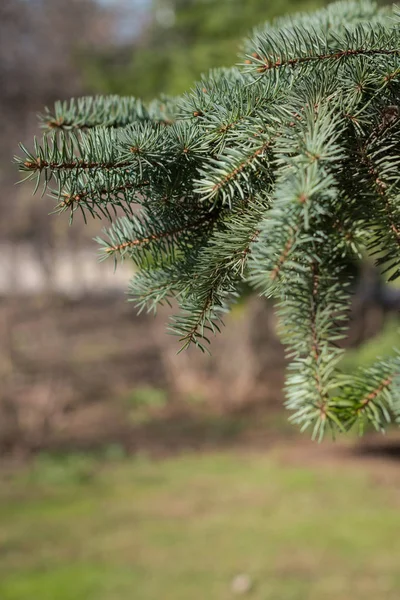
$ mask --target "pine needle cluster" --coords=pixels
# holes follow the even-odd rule
[[[192,343],[205,351],[211,335],[220,330],[222,319],[240,292],[244,280],[251,283],[262,295],[275,298],[280,318],[280,332],[290,359],[286,387],[291,419],[303,429],[310,427],[314,438],[321,438],[326,430],[340,431],[370,423],[379,430],[400,419],[400,358],[378,359],[373,367],[345,376],[340,369],[351,294],[348,263],[368,252],[390,280],[400,276],[400,31],[398,11],[367,1],[338,2],[312,14],[297,14],[258,28],[244,43],[243,60],[236,68],[213,70],[180,98],[163,97],[147,106],[135,98],[99,97],[60,102],[42,115],[43,140],[35,139],[32,151],[21,146],[24,156],[18,160],[20,170],[55,199],[57,212],[108,219],[110,224],[99,241],[103,258],[134,260],[137,271],[130,285],[130,296],[139,308],[154,311],[158,305],[175,300],[181,309],[168,326],[180,338],[183,349]]]

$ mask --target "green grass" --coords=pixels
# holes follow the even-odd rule
[[[392,600],[400,598],[400,523],[399,498],[395,486],[376,487],[360,466],[347,466],[340,472],[332,466],[295,468],[282,465],[277,452],[267,454],[221,452],[187,455],[156,462],[141,456],[133,459],[112,454],[105,459],[78,456],[66,458],[42,457],[30,471],[21,472],[0,480],[0,600],[227,600],[232,598],[231,581],[239,573],[248,573],[254,584],[247,597],[253,600]]]

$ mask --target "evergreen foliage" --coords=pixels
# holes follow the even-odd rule
[[[85,98],[56,105],[54,112],[47,111],[40,120],[47,131],[31,152],[22,146],[24,157],[17,160],[26,177],[51,190],[59,212],[105,217],[112,221],[100,241],[102,257],[133,259],[138,269],[130,286],[131,297],[140,309],[155,310],[159,304],[176,300],[182,309],[169,326],[186,348],[191,342],[204,351],[246,279],[261,293],[277,300],[281,334],[291,360],[287,380],[287,406],[292,412],[292,420],[320,439],[327,429],[344,430],[369,423],[380,430],[400,417],[400,357],[378,360],[374,366],[347,376],[340,372],[341,341],[345,336],[351,290],[348,262],[368,251],[391,280],[400,275],[400,158],[400,33],[398,12],[367,1],[338,2],[316,12],[279,19],[256,30],[246,42],[243,63],[236,68],[213,70],[181,98],[163,98],[147,106],[133,98]]]

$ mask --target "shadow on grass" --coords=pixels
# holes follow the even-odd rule
[[[366,439],[365,441],[354,448],[354,454],[363,458],[380,459],[395,461],[400,461],[400,439],[391,439],[383,441],[381,440],[377,441],[375,437],[372,437],[371,440]]]
[[[34,445],[25,447],[25,458],[33,457],[43,452],[58,453],[83,452],[93,454],[102,454],[106,448],[120,448],[124,455],[132,455],[144,452],[158,457],[187,452],[242,447],[259,447],[268,448],[279,440],[293,437],[298,431],[288,423],[286,412],[265,410],[257,406],[247,407],[223,413],[216,413],[205,410],[189,410],[182,408],[168,409],[157,414],[150,415],[140,421],[130,420],[126,414],[124,418],[116,420],[103,418],[95,424],[89,420],[85,426],[81,421],[79,430],[72,427],[58,433],[36,441]]]
[[[279,412],[260,411],[256,409],[247,408],[219,415],[205,414],[182,414],[160,419],[151,420],[136,430],[133,442],[133,450],[139,450],[146,447],[165,452],[177,452],[187,450],[199,450],[211,448],[228,447],[245,443],[269,445],[279,439],[293,434],[294,430],[287,422],[287,415]]]

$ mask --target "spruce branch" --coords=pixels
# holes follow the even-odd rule
[[[171,320],[169,329],[180,338],[183,347],[193,344],[206,351],[211,335],[220,331],[224,316],[238,296],[243,281],[249,281],[261,294],[275,299],[280,322],[279,331],[290,361],[286,386],[286,406],[291,412],[291,420],[320,440],[326,431],[341,431],[370,422],[378,431],[400,420],[400,358],[381,359],[370,367],[345,376],[341,371],[352,286],[349,264],[368,252],[387,279],[397,279],[400,273],[400,34],[398,12],[368,0],[337,2],[313,13],[280,18],[257,29],[245,43],[245,65],[211,71],[180,98],[162,98],[146,105],[136,98],[98,97],[59,102],[42,116],[42,125],[47,131],[40,143],[35,138],[32,151],[22,146],[23,157],[16,159],[23,176],[50,190],[57,212],[80,213],[112,221],[99,241],[101,258],[131,259],[136,269],[128,292],[139,310],[155,311],[163,303],[177,304],[181,311]]]
[[[145,267],[150,261],[153,266],[162,265],[174,259],[175,254],[186,252],[189,243],[195,245],[204,239],[205,235],[212,229],[220,214],[218,209],[203,211],[201,215],[196,212],[185,210],[179,211],[173,206],[168,215],[159,213],[155,209],[151,213],[145,209],[138,213],[117,219],[109,228],[104,230],[105,238],[96,238],[101,246],[101,258],[105,259],[109,256],[118,256],[123,260],[127,255],[134,260],[139,267]],[[151,261],[149,252],[151,252]]]
[[[91,212],[91,214],[99,216],[97,211],[102,209],[100,207],[104,202],[104,209],[110,205],[122,207],[125,211],[131,213],[134,199],[132,192],[136,193],[141,191],[146,187],[150,185],[150,181],[146,180],[135,182],[127,182],[113,183],[114,178],[104,178],[104,182],[99,182],[93,179],[90,180],[83,186],[80,181],[80,185],[75,184],[72,188],[61,190],[52,190],[51,196],[60,201],[57,208],[62,212],[69,209],[72,213],[78,208],[84,208]],[[99,183],[104,187],[97,187]]]
[[[269,31],[267,35],[256,37],[252,44],[252,53],[247,55],[246,62],[249,71],[254,70],[260,74],[287,68],[293,68],[305,66],[322,65],[329,62],[338,63],[359,57],[376,58],[399,56],[400,52],[398,45],[397,33],[393,30],[389,30],[383,26],[361,23],[351,29],[344,28],[341,34],[333,32],[329,34],[314,33],[297,28],[287,31]]]
[[[341,419],[345,420],[347,429],[357,424],[362,434],[368,421],[377,431],[384,431],[388,424],[393,421],[398,422],[400,411],[399,393],[400,389],[400,360],[398,355],[393,358],[385,360],[379,360],[371,367],[360,369],[350,378],[344,378],[342,385],[343,397],[332,400],[336,406],[335,410],[343,415]]]
[[[173,123],[173,110],[171,101],[167,98],[165,102],[153,102],[150,106],[146,106],[141,100],[133,97],[122,97],[114,95],[110,96],[85,97],[77,99],[72,98],[68,101],[56,101],[53,111],[46,107],[44,114],[39,115],[39,121],[42,127],[48,131],[58,130],[67,132],[81,129],[85,130],[100,126],[114,128],[124,127],[138,121],[150,121],[167,125]]]

